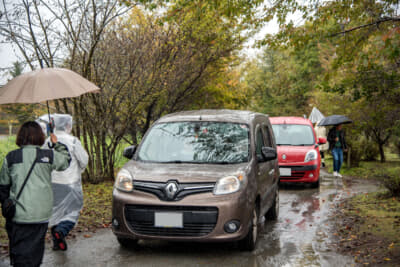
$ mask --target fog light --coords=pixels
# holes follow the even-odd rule
[[[310,178],[314,177],[314,176],[311,172],[309,175]]]
[[[238,231],[238,230],[240,226],[240,222],[236,220],[231,220],[233,221],[228,221],[224,226],[224,228],[225,232],[229,233],[233,233],[237,231]]]
[[[112,220],[112,224],[114,228],[118,229],[119,227],[119,223],[117,219],[115,218]]]

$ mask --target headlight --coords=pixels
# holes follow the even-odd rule
[[[229,176],[219,179],[215,185],[213,193],[215,194],[213,195],[219,195],[228,194],[236,192],[240,189],[241,180],[243,179],[243,175],[240,175],[236,176]]]
[[[307,152],[304,162],[307,162],[312,161],[317,159],[317,151],[315,150],[311,150]]]
[[[115,187],[121,191],[130,192],[133,190],[133,179],[130,173],[125,169],[121,169],[117,175],[115,183]]]

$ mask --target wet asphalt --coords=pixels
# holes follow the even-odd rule
[[[321,171],[322,180],[319,188],[313,189],[306,186],[285,186],[280,188],[280,213],[277,221],[266,221],[261,223],[259,238],[256,249],[252,252],[241,252],[233,243],[188,243],[157,241],[139,241],[139,249],[128,249],[120,247],[111,229],[104,229],[87,238],[81,237],[69,241],[68,252],[51,251],[50,244],[46,243],[46,250],[42,266],[220,266],[351,266],[355,264],[351,257],[338,254],[333,250],[332,244],[338,241],[332,232],[332,226],[335,222],[335,217],[330,216],[342,199],[353,195],[378,190],[376,185],[365,181],[351,180],[344,183],[339,179]],[[8,266],[8,260],[3,259],[0,266]]]

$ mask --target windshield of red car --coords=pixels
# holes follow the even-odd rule
[[[315,144],[315,141],[312,127],[308,125],[290,124],[272,124],[273,131],[276,139],[276,145],[302,146],[310,146]]]

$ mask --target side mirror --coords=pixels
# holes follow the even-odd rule
[[[136,146],[129,146],[125,148],[123,152],[123,156],[129,159],[133,159],[132,158],[136,150]]]
[[[318,139],[318,144],[326,144],[327,141],[326,138],[320,137]]]
[[[262,152],[263,158],[267,161],[272,160],[277,158],[277,154],[276,149],[275,149],[271,147],[262,147]]]

